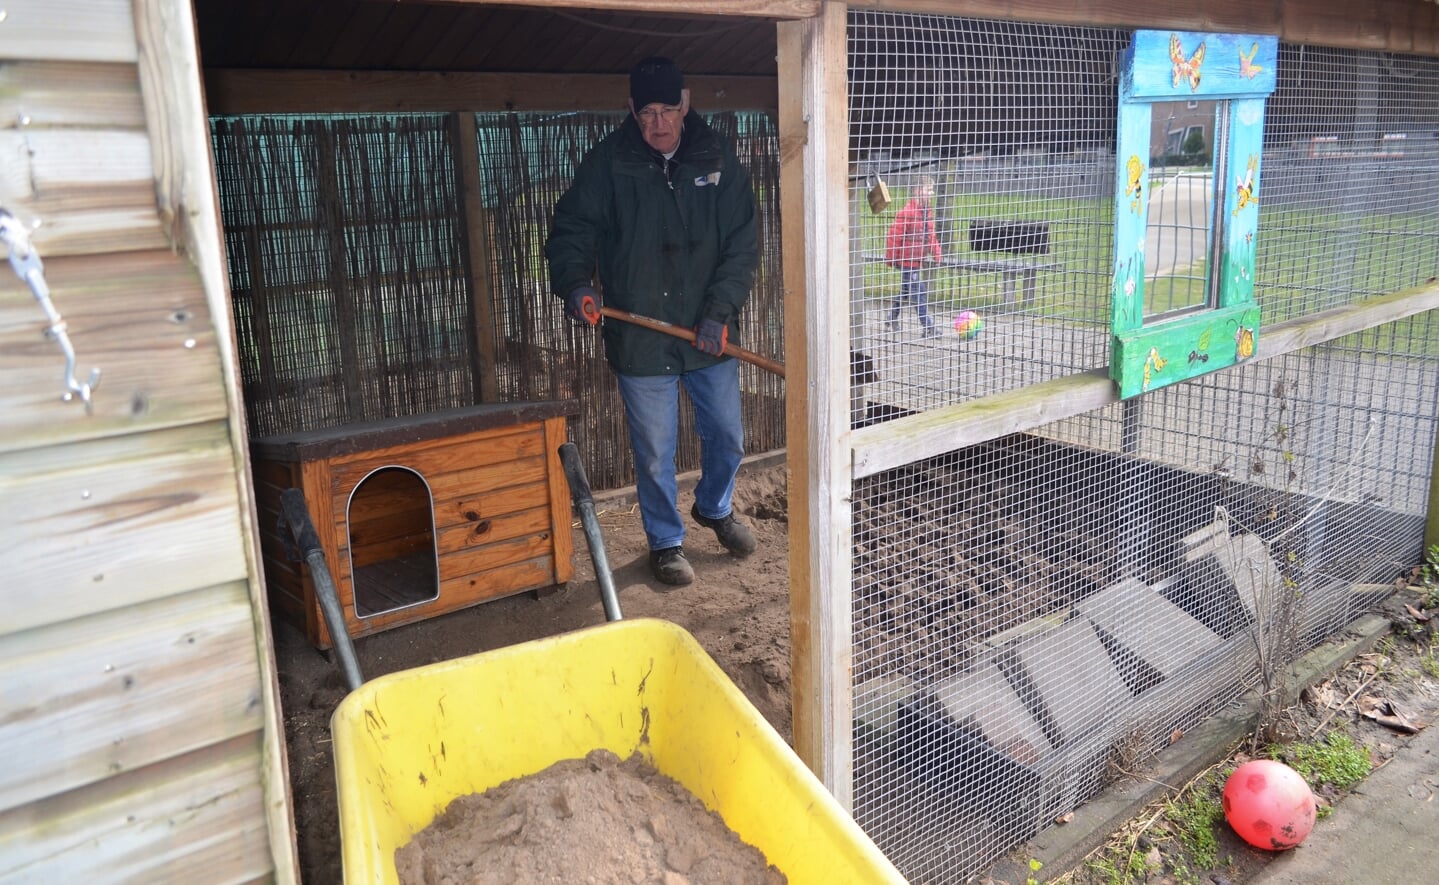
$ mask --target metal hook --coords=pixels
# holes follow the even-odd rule
[[[29,240],[29,233],[21,222],[8,210],[0,207],[0,240],[9,246],[9,262],[17,275],[29,287],[49,322],[44,334],[59,345],[65,358],[65,393],[62,398],[69,403],[77,394],[84,404],[87,415],[92,413],[92,395],[100,380],[101,372],[98,368],[92,369],[88,382],[82,383],[76,379],[77,358],[67,331],[67,325],[53,305],[43,271],[43,263]]]

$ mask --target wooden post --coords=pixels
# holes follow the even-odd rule
[[[475,113],[461,112],[450,114],[457,178],[457,188],[462,207],[461,222],[461,246],[470,284],[472,302],[474,345],[472,363],[475,374],[475,389],[479,403],[499,401],[495,375],[496,358],[494,328],[493,290],[490,284],[490,258],[488,224],[481,198]]]
[[[1431,470],[1430,492],[1428,502],[1426,528],[1424,536],[1424,544],[1423,555],[1427,556],[1431,549],[1439,545],[1439,432],[1435,434],[1433,466]]]
[[[220,360],[228,414],[227,426],[242,514],[242,537],[259,671],[259,698],[265,727],[260,742],[264,814],[275,883],[298,882],[298,852],[272,632],[260,556],[260,543],[235,336],[211,140],[203,98],[193,9],[190,0],[138,0],[133,4],[139,80],[155,165],[157,208],[170,227],[172,242],[192,260],[202,281]]]
[[[787,454],[790,471],[789,497],[794,739],[796,751],[846,809],[852,806],[852,704],[849,401],[848,397],[849,299],[847,148],[846,5],[827,1],[816,19],[778,24],[782,214],[784,218],[785,342],[787,373]]]

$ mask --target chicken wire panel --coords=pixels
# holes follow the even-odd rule
[[[1439,399],[1439,314],[1430,313],[1298,352],[1248,364],[1075,418],[861,479],[854,488],[854,806],[856,819],[912,881],[960,882],[1169,743],[1261,679],[1260,660],[1285,661],[1333,634],[1388,593],[1393,577],[1420,557]]]
[[[1115,59],[1131,37],[1127,31],[853,10],[849,17],[851,325],[855,363],[852,422],[863,425],[1107,364],[1116,98]],[[1276,91],[1267,103],[1255,294],[1269,324],[1425,283],[1439,268],[1439,59],[1283,43]],[[1215,185],[1211,171],[1219,102],[1178,100],[1153,105],[1150,223],[1146,238],[1147,318],[1192,308],[1206,298],[1208,227]],[[921,182],[932,181],[932,243],[923,225],[896,224]]]
[[[848,28],[852,344],[867,371],[855,377],[854,423],[863,424],[1102,366],[1107,362],[1113,205],[1113,149],[1116,108],[1115,63],[1129,33],[1114,30],[1001,22],[851,9]],[[905,208],[925,181],[934,185],[928,213]],[[970,337],[975,326],[965,311],[977,313],[983,329]]]
[[[1241,679],[1251,670],[1244,607],[1237,592],[1208,579],[1215,547],[1215,503],[1223,499],[1223,480],[1034,435],[1018,435],[865,478],[854,489],[854,817],[911,881],[961,882],[1057,815],[1075,807],[1179,730],[1185,730],[1238,693]],[[1169,540],[1162,550],[1139,549],[1142,530]],[[1185,550],[1207,544],[1190,564]]]
[[[1375,295],[1423,284],[1439,272],[1439,59],[1281,43],[1276,90],[1267,104],[1256,269],[1256,292],[1266,324],[1322,311]]]

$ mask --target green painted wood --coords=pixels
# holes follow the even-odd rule
[[[1251,303],[1218,308],[1167,321],[1161,324],[1115,334],[1112,341],[1111,376],[1117,383],[1121,400],[1224,368],[1251,358],[1257,353],[1260,312],[1258,306]]]

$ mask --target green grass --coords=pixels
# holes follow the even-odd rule
[[[1218,864],[1218,843],[1217,826],[1225,819],[1219,797],[1223,786],[1212,776],[1208,776],[1185,795],[1166,804],[1165,815],[1174,833],[1187,852],[1190,862],[1199,869],[1212,869]]]
[[[1355,743],[1350,736],[1338,731],[1331,731],[1322,741],[1300,742],[1269,747],[1267,753],[1271,758],[1284,762],[1300,774],[1315,788],[1328,784],[1339,790],[1348,789],[1364,779],[1370,772],[1372,765],[1367,749]]]
[[[1204,305],[1207,299],[1207,275],[1208,261],[1206,260],[1186,268],[1179,268],[1177,274],[1170,276],[1161,276],[1145,282],[1145,317],[1149,318],[1161,313]]]
[[[1143,853],[1131,849],[1121,858],[1108,855],[1089,861],[1086,865],[1091,872],[1103,879],[1105,885],[1126,885],[1145,882],[1150,875],[1160,871],[1151,869]]]
[[[1002,253],[971,252],[965,235],[970,218],[1046,220],[1064,219],[1066,223],[1051,223],[1050,253],[1035,260],[1061,263],[1064,270],[1041,272],[1034,312],[1080,321],[1108,323],[1109,313],[1109,277],[1105,268],[1109,260],[1113,210],[1112,200],[1040,199],[1010,195],[959,195],[942,200],[935,219],[943,242],[947,233],[945,259],[1003,259],[1011,257]],[[980,310],[1003,303],[1005,295],[1003,275],[933,267],[927,274],[930,305],[940,313],[967,308]],[[858,232],[858,251],[864,255],[883,257],[888,227],[910,196],[904,188],[891,189],[892,207],[876,217],[863,205]],[[878,260],[861,263],[861,285],[868,298],[886,299],[898,294],[901,273]]]
[[[1411,214],[1367,214],[1362,216],[1295,208],[1260,208],[1260,260],[1272,255],[1256,295],[1266,311],[1266,323],[1296,318],[1358,299],[1347,292],[1336,300],[1324,290],[1331,285],[1375,294],[1399,291],[1412,285],[1417,268],[1439,268],[1439,233],[1432,218]],[[1039,198],[1013,194],[984,195],[962,194],[940,198],[936,220],[940,232],[948,234],[946,258],[1007,257],[1000,254],[970,252],[965,235],[969,218],[1004,218],[1051,221],[1050,254],[1044,258],[1062,265],[1062,271],[1041,272],[1035,314],[1086,322],[1109,321],[1114,199]],[[940,313],[965,308],[982,309],[1003,303],[1004,291],[1002,275],[935,268],[927,276],[931,305]],[[1431,320],[1421,315],[1372,330],[1358,346],[1389,353],[1439,356],[1439,337]],[[1205,264],[1173,276],[1150,281],[1146,287],[1146,313],[1155,313],[1203,303],[1206,297]],[[882,257],[888,225],[910,196],[905,188],[891,189],[892,207],[876,216],[862,205],[856,235],[860,252]],[[879,261],[862,263],[859,282],[867,298],[886,299],[898,293],[900,273]]]
[[[1432,678],[1439,679],[1439,656],[1436,656],[1436,650],[1432,644],[1420,658],[1420,665],[1424,672]]]

